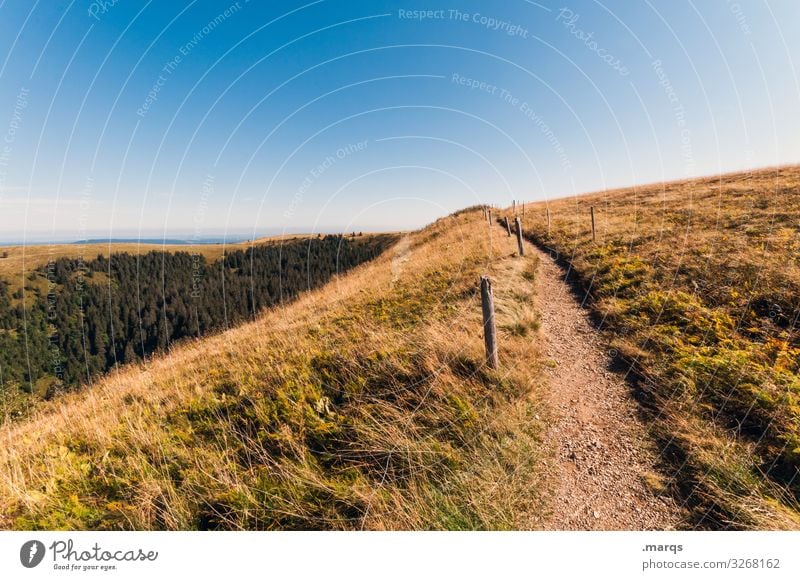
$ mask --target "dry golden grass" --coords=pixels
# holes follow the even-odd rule
[[[240,328],[177,347],[166,356],[112,374],[91,388],[45,404],[28,420],[0,427],[0,528],[73,529],[427,529],[534,528],[541,512],[540,434],[535,345],[526,335],[534,330],[530,283],[524,278],[531,261],[513,257],[513,241],[496,233],[490,246],[487,224],[478,210],[446,218],[408,237],[376,260]],[[478,276],[487,272],[494,276],[502,348],[500,372],[484,368]]]
[[[664,458],[673,465],[672,483],[695,513],[697,526],[719,528],[800,528],[800,376],[800,332],[800,167],[783,167],[748,173],[631,188],[526,205],[526,230],[533,241],[559,254],[591,298],[589,303],[621,357],[635,372],[653,410],[653,430],[662,442]],[[592,244],[589,207],[595,207],[597,242]],[[546,210],[550,209],[551,227],[547,227]]]

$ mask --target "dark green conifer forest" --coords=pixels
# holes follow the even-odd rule
[[[120,253],[85,261],[75,258],[60,258],[30,273],[24,288],[11,292],[8,283],[0,279],[0,395],[7,401],[17,397],[47,397],[85,385],[117,365],[136,361],[166,349],[176,341],[221,330],[256,316],[262,309],[290,301],[303,291],[324,285],[335,275],[376,257],[397,239],[392,235],[354,236],[330,235],[254,246],[247,249],[229,252],[221,259],[210,263],[200,254],[155,251],[140,255]]]

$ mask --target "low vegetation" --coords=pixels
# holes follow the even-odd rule
[[[800,168],[793,167],[615,191],[526,205],[526,236],[554,253],[574,277],[616,352],[636,379],[651,413],[652,427],[672,471],[672,486],[694,511],[696,526],[715,528],[799,528],[800,488],[800,261]],[[597,239],[592,243],[590,207],[595,207]]]
[[[546,412],[538,406],[537,352],[527,333],[535,332],[531,284],[535,263],[513,257],[513,241],[505,236],[490,237],[480,209],[454,215],[408,236],[378,258],[238,328],[173,348],[167,355],[117,369],[92,388],[44,402],[30,418],[0,426],[0,528],[31,529],[501,529],[534,527],[542,514],[541,431]],[[499,333],[503,341],[500,372],[484,367],[478,278],[483,272],[494,276]],[[530,365],[502,364],[523,359]]]

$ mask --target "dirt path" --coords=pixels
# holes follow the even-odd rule
[[[540,262],[536,278],[537,304],[541,319],[542,354],[547,362],[545,373],[549,381],[549,403],[556,417],[547,436],[555,452],[555,464],[551,465],[554,481],[551,515],[544,520],[544,528],[553,530],[674,529],[682,520],[679,508],[671,498],[655,491],[659,477],[654,468],[656,454],[646,435],[646,429],[637,414],[637,406],[624,379],[608,369],[609,355],[585,310],[581,308],[563,278],[563,272],[545,252],[529,245],[530,249],[538,253]]]

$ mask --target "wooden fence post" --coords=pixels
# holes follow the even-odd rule
[[[523,201],[522,206],[522,216],[524,219],[525,215],[525,204]]]
[[[495,370],[498,366],[498,352],[492,287],[490,278],[487,276],[481,276],[480,282],[485,345],[487,366]]]
[[[524,255],[524,249],[523,242],[521,221],[519,216],[515,217],[516,232],[518,245],[519,255],[522,256]]]
[[[547,208],[546,209],[547,231],[548,237],[550,234],[551,224],[551,220],[549,207]]]
[[[591,215],[592,237],[592,241],[595,242],[596,240],[595,220],[595,216],[594,207],[592,206],[590,207]]]
[[[488,210],[488,215],[487,220],[489,225],[491,225],[492,221],[492,214],[491,210],[492,209]]]
[[[508,237],[511,237],[511,230],[509,220],[507,216],[505,218],[505,224],[507,229]]]

